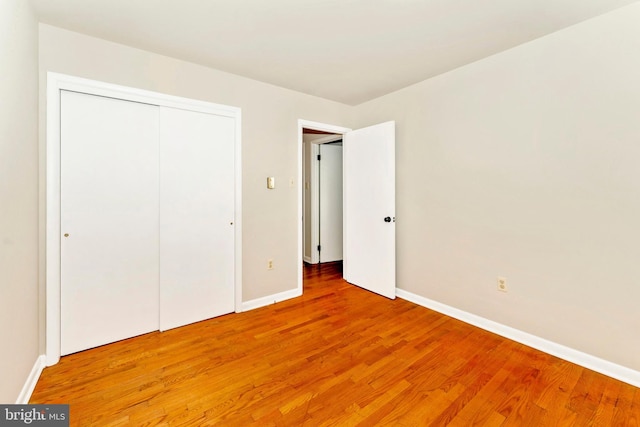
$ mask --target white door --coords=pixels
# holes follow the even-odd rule
[[[235,169],[234,162],[235,118],[164,107],[160,107],[161,126],[160,137],[160,329],[164,330],[228,313],[234,311],[234,185]]]
[[[61,245],[61,355],[68,354],[158,329],[158,210],[159,206],[158,191],[159,180],[158,163],[158,107],[144,104],[91,95],[61,91]]]
[[[319,153],[320,157],[319,166],[319,249],[319,262],[330,262],[343,260],[343,193],[342,170],[342,144],[319,144]]]
[[[395,298],[396,283],[395,264],[395,122],[392,121],[346,133],[343,140],[344,167],[344,277],[346,281],[389,298]]]

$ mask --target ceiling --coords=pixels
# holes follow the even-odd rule
[[[309,94],[351,105],[355,105],[399,89],[636,1],[632,0],[32,0],[41,22],[199,64]]]

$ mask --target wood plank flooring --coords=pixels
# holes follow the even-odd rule
[[[70,403],[72,426],[386,426],[640,426],[640,393],[639,389],[402,300],[389,300],[343,282],[339,263],[305,268],[305,296],[245,313],[228,315],[162,333],[152,333],[64,357],[57,365],[45,369],[32,396],[31,403]]]

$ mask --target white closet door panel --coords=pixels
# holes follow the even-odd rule
[[[228,313],[234,310],[234,145],[235,122],[233,118],[169,108],[161,106],[160,157],[161,196],[160,204],[160,330],[165,330]]]
[[[158,160],[158,107],[91,95],[62,91],[61,96],[61,233],[61,354],[67,354],[148,332],[158,329],[158,253],[159,249],[158,228],[158,187],[159,183]]]

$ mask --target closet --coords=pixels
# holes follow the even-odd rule
[[[59,233],[60,355],[68,354],[153,331],[169,329],[232,312],[235,307],[235,276],[236,146],[239,115],[212,112],[203,107],[191,109],[178,102],[154,103],[143,97],[132,96],[121,98],[96,91],[92,93],[61,89],[59,93]]]

